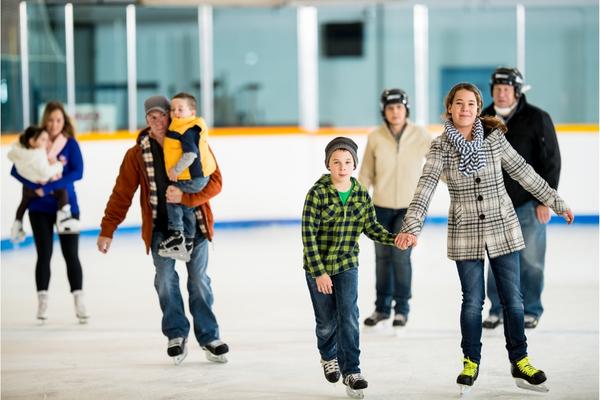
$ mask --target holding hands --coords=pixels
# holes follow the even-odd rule
[[[409,249],[407,248],[411,247],[416,247],[417,243],[417,238],[415,235],[408,233],[400,233],[396,236],[394,244],[400,249],[403,250]]]

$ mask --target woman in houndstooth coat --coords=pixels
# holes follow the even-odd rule
[[[518,251],[525,247],[518,220],[503,181],[502,169],[543,203],[571,223],[574,217],[570,209],[554,190],[538,175],[510,145],[504,136],[507,127],[496,117],[479,117],[482,110],[482,97],[476,86],[469,83],[459,83],[452,88],[445,99],[445,128],[443,134],[433,141],[413,199],[407,212],[401,232],[395,242],[402,248],[415,246],[432,196],[441,176],[445,176],[451,200],[448,218],[448,257],[456,262],[463,295],[460,318],[464,369],[456,380],[463,390],[469,390],[477,378],[481,356],[482,310],[485,296],[484,283],[484,258],[487,253],[503,305],[504,331],[512,373],[519,387],[540,391],[547,390],[543,384],[546,379],[544,372],[533,367],[528,360],[520,282]]]

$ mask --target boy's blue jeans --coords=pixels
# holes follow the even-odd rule
[[[503,307],[504,329],[506,347],[511,362],[517,361],[527,355],[527,345],[524,330],[524,318],[522,297],[520,291],[519,256],[518,251],[497,257],[489,259],[491,268],[494,274],[499,296]],[[464,356],[469,358],[473,361],[479,363],[481,358],[482,312],[485,296],[484,273],[484,259],[456,261],[463,296],[461,308],[460,321],[462,337],[461,346]]]
[[[375,310],[380,313],[390,316],[393,298],[395,303],[394,308],[395,313],[408,316],[410,310],[409,305],[409,300],[411,296],[412,264],[410,259],[412,248],[401,250],[393,246],[382,244],[375,242],[376,264],[376,295]],[[400,231],[407,209],[392,209],[375,206],[376,213],[378,222],[390,232],[395,233]]]
[[[194,246],[190,261],[186,263],[188,277],[187,282],[187,288],[189,296],[189,310],[193,317],[194,333],[199,344],[203,346],[219,338],[219,329],[216,318],[212,310],[213,300],[213,295],[210,278],[207,274],[208,254],[208,242],[202,235],[197,235],[194,240]],[[174,259],[158,256],[158,248],[160,244],[166,237],[160,232],[154,231],[152,239],[151,252],[155,269],[155,277],[154,284],[157,292],[162,313],[162,332],[169,340],[178,337],[187,337],[190,329],[190,324],[185,314],[184,306]]]
[[[167,203],[168,229],[172,231],[183,231],[186,238],[192,238],[195,236],[196,220],[194,207],[188,207],[178,203]],[[172,182],[171,185],[175,186],[185,193],[196,193],[201,191],[207,184],[210,178],[211,177],[200,177],[189,180]]]
[[[544,285],[544,271],[546,247],[546,225],[539,222],[536,215],[536,208],[539,203],[533,200],[515,208],[515,209],[521,228],[526,248],[519,252],[520,264],[521,291],[523,296],[524,308],[525,315],[532,315],[538,318],[542,315],[544,309],[542,304],[541,297]],[[487,295],[491,302],[490,314],[499,315],[503,312],[493,275],[490,269],[488,273],[487,290]]]
[[[359,312],[357,303],[358,293],[358,268],[354,268],[330,277],[333,283],[333,293],[329,295],[318,292],[315,279],[307,271],[306,279],[315,315],[317,344],[322,360],[328,361],[337,358],[342,376],[356,373],[360,373],[359,324]]]

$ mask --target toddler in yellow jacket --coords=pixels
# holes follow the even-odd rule
[[[216,170],[216,163],[214,157],[209,149],[207,140],[208,132],[204,119],[196,116],[196,101],[193,95],[181,92],[175,95],[171,100],[170,109],[171,122],[163,143],[165,166],[169,180],[184,193],[198,193],[207,185],[210,175]],[[160,244],[158,252],[160,256],[189,261],[193,247],[196,226],[195,221],[195,209],[179,204],[167,203],[168,227],[171,235]]]

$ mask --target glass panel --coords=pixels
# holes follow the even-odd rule
[[[55,100],[65,103],[67,99],[66,84],[65,32],[64,25],[64,5],[46,5],[42,3],[28,3],[27,8],[29,36],[28,35],[30,81],[31,123],[39,123],[44,106],[48,101]]]
[[[143,104],[147,97],[155,95],[164,95],[170,98],[178,92],[186,92],[195,96],[197,101],[197,112],[200,113],[201,107],[199,56],[198,8],[145,8],[139,7],[136,12],[137,42],[138,115],[138,124],[143,127],[145,123]]]
[[[533,87],[527,94],[528,100],[548,112],[555,123],[598,123],[598,73],[599,69],[598,52],[598,7],[557,7],[552,8],[526,8],[526,71],[525,82]]]
[[[429,8],[429,59],[430,65],[429,94],[429,123],[440,123],[444,97],[452,86],[461,81],[468,81],[477,85],[481,91],[484,98],[484,106],[491,102],[489,83],[491,74],[498,65],[516,66],[517,51],[516,46],[516,9],[512,7],[498,8],[487,7],[483,8]]]
[[[215,8],[213,16],[214,36],[215,126],[290,125],[298,125],[298,86],[296,12],[296,7],[279,7],[275,8]]]
[[[0,89],[0,124],[1,122],[0,130],[1,134],[7,134],[16,133],[22,130],[22,117],[21,70],[19,40],[18,34],[19,28],[19,23],[18,8],[11,10],[6,10],[2,7],[2,34],[3,38],[12,37],[10,41],[3,39],[2,47]],[[5,18],[6,12],[11,12],[11,18]]]
[[[124,6],[107,6],[75,5],[73,9],[74,25],[74,42],[76,93],[78,132],[97,131],[105,132],[128,128],[127,85],[127,68],[126,19],[126,10]]]

